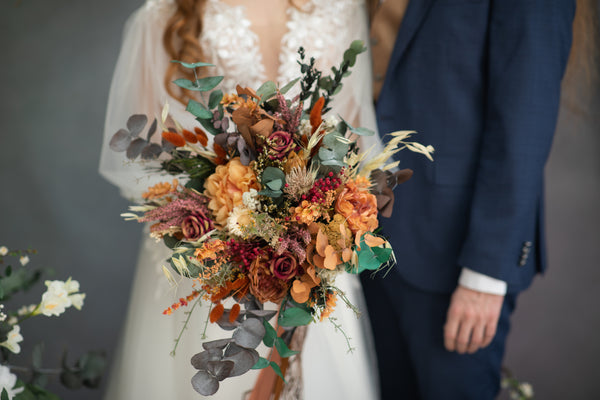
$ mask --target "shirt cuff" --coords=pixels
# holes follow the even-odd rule
[[[506,282],[480,273],[467,268],[462,268],[458,283],[466,288],[485,293],[504,296],[507,292],[507,284]]]

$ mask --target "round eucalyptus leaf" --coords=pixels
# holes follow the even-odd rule
[[[266,332],[264,327],[262,323],[259,319],[251,318],[247,319],[234,331],[233,336],[234,343],[240,346],[247,348],[256,348],[261,342]]]
[[[126,156],[131,160],[133,160],[139,156],[143,149],[147,144],[146,140],[141,138],[137,138],[131,142],[127,149]]]
[[[127,127],[132,137],[138,136],[146,124],[148,119],[146,115],[142,114],[135,114],[130,117],[127,122]]]
[[[217,349],[222,350],[233,340],[230,338],[227,339],[221,339],[208,342],[204,342],[202,345],[205,350]]]
[[[253,349],[248,349],[238,348],[241,350],[234,354],[224,359],[230,361],[234,362],[234,367],[229,375],[230,377],[239,376],[245,373],[253,367],[258,361],[260,357],[257,351]]]
[[[191,382],[194,389],[199,393],[204,396],[210,396],[216,393],[219,387],[219,383],[217,379],[206,371],[199,371],[192,377]]]
[[[210,349],[197,354],[192,357],[190,361],[193,367],[199,370],[206,370],[209,362],[214,361],[220,361],[222,357],[222,349]]]
[[[115,133],[111,139],[109,143],[109,147],[114,151],[119,152],[124,152],[128,147],[131,142],[131,137],[128,131],[124,129],[121,129]]]
[[[228,361],[222,360],[224,361],[209,361],[207,364],[207,371],[217,378],[217,380],[221,381],[230,376],[230,374],[234,367],[235,363],[232,361],[226,360]]]
[[[77,374],[69,370],[63,370],[60,376],[60,380],[62,384],[66,387],[70,389],[77,389],[81,388],[83,383],[81,377]]]
[[[157,158],[161,153],[163,149],[162,148],[161,146],[155,143],[151,143],[144,147],[141,153],[141,158],[144,160],[148,160]]]
[[[152,136],[153,136],[157,129],[157,120],[155,117],[148,131],[147,135],[147,139],[150,140]]]
[[[230,331],[236,329],[240,324],[242,317],[243,316],[238,316],[238,318],[232,322],[229,321],[229,317],[231,310],[226,310],[223,314],[221,318],[217,321],[216,322],[221,328],[227,331]]]

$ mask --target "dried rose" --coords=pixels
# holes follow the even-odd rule
[[[285,252],[280,255],[272,259],[269,264],[271,271],[275,277],[286,281],[292,278],[297,275],[298,269],[298,261],[296,257],[292,254],[288,252]]]
[[[269,267],[269,263],[261,257],[257,257],[251,265],[249,270],[250,286],[250,292],[256,297],[259,302],[264,303],[268,301],[276,303],[280,301],[284,297],[288,290],[290,284],[286,281],[276,278],[271,271]]]
[[[186,217],[183,221],[181,225],[182,232],[186,239],[191,240],[196,240],[198,239],[213,229],[213,225],[211,220],[201,211],[197,211]]]
[[[290,134],[284,131],[277,131],[272,133],[269,137],[267,142],[275,157],[281,159],[285,157],[289,151],[296,147]]]

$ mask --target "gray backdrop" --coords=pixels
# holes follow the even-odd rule
[[[24,0],[16,7],[17,0],[3,0],[0,6],[0,47],[2,54],[0,81],[0,243],[11,248],[32,246],[41,252],[31,262],[55,268],[57,280],[71,276],[79,280],[87,298],[83,311],[70,310],[61,318],[41,318],[23,323],[24,347],[29,347],[45,337],[48,347],[45,365],[51,366],[67,344],[74,357],[89,349],[105,349],[110,353],[115,346],[125,312],[141,230],[136,224],[123,222],[119,216],[128,206],[114,187],[102,180],[97,173],[105,106],[112,72],[118,53],[123,25],[127,16],[143,1],[139,0]],[[581,117],[563,107],[552,155],[547,170],[547,224],[550,266],[547,276],[537,279],[531,289],[520,297],[508,345],[506,363],[519,378],[532,382],[540,399],[592,399],[600,393],[600,344],[597,333],[600,328],[599,294],[600,224],[600,136],[598,115]],[[57,389],[65,399],[100,399],[101,391],[80,390],[73,392]],[[600,110],[600,102],[596,94],[592,110]],[[35,302],[43,290],[40,286],[31,297]]]

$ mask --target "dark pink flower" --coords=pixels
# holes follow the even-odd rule
[[[213,229],[213,225],[211,221],[203,212],[199,211],[191,214],[185,217],[181,225],[182,232],[186,239],[191,240],[196,240]]]
[[[296,147],[290,134],[284,131],[276,131],[271,134],[268,139],[269,148],[271,149],[274,154],[274,156],[280,159],[284,157],[290,151]]]
[[[297,275],[298,269],[298,261],[296,257],[292,254],[288,252],[284,252],[282,255],[276,256],[270,260],[269,267],[274,276],[279,279],[284,280],[289,280]]]

